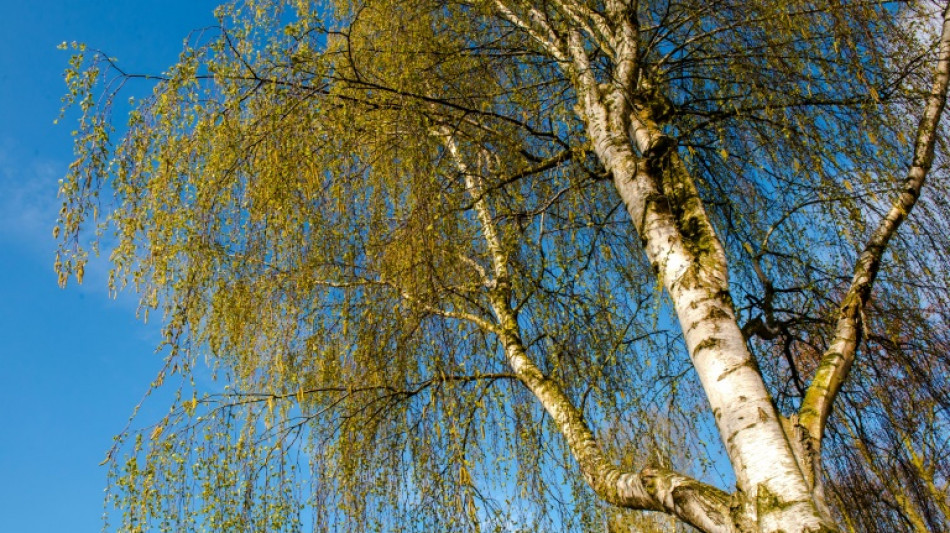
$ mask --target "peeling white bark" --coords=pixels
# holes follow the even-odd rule
[[[748,351],[728,299],[728,286],[724,268],[709,269],[687,249],[671,216],[657,209],[659,202],[649,206],[650,198],[662,198],[661,193],[651,186],[652,180],[641,164],[630,164],[634,154],[607,140],[595,143],[604,155],[602,160],[613,173],[615,186],[625,203],[645,244],[648,257],[657,270],[674,304],[694,366],[705,391],[736,474],[739,487],[753,500],[765,500],[755,507],[760,531],[802,531],[817,530],[822,527],[811,493],[782,429],[779,419],[754,360]],[[797,529],[789,528],[793,524],[799,524]],[[630,168],[638,171],[631,176]]]
[[[657,153],[664,139],[660,131],[625,97],[636,89],[615,84],[604,92],[594,79],[580,38],[575,32],[568,43],[579,102],[577,110],[585,124],[597,155],[613,177],[614,184],[645,246],[646,253],[673,302],[694,365],[702,383],[735,472],[740,490],[747,496],[745,513],[755,515],[759,532],[832,530],[819,514],[810,487],[787,440],[778,415],[753,358],[747,348],[730,303],[726,259],[691,182],[675,152]],[[668,166],[664,171],[653,167],[652,157],[664,157]],[[699,234],[683,235],[687,220],[699,229]],[[634,145],[644,157],[635,156]]]

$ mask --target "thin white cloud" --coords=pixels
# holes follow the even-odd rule
[[[0,253],[26,256],[42,265],[48,265],[50,283],[56,283],[53,265],[57,243],[52,233],[61,204],[57,194],[60,180],[66,172],[67,163],[48,159],[23,157],[16,149],[16,142],[9,139],[0,139]],[[85,294],[106,299],[109,295],[108,286],[109,264],[107,250],[104,256],[90,256],[85,269],[84,283],[77,288],[74,278],[69,280],[69,290],[77,290]],[[133,312],[138,306],[138,297],[133,291],[127,290],[119,294],[115,300],[116,304]]]
[[[25,160],[14,156],[9,142],[2,142],[0,146],[0,241],[25,247],[33,253],[51,254],[54,244],[51,233],[60,204],[56,196],[58,181],[62,174],[64,166],[57,162],[39,159]]]

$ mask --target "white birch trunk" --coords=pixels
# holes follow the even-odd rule
[[[674,151],[663,153],[667,140],[650,121],[648,113],[636,109],[628,103],[629,88],[618,86],[603,88],[594,79],[578,36],[569,43],[579,100],[577,111],[585,122],[597,156],[613,176],[613,182],[635,226],[650,261],[673,302],[691,358],[704,389],[737,478],[744,513],[761,533],[833,531],[833,527],[818,511],[811,488],[786,437],[781,421],[735,318],[730,299],[725,255],[689,177]],[[633,146],[643,155],[637,158]]]

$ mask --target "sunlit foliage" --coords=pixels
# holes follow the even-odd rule
[[[128,73],[106,56],[77,45],[65,81],[82,115],[76,135],[77,157],[61,187],[58,272],[81,281],[88,253],[107,253],[113,265],[109,288],[139,292],[142,314],[162,317],[168,361],[159,381],[185,382],[167,417],[140,431],[124,433],[110,457],[112,518],[121,531],[599,531],[636,522],[645,532],[680,529],[666,518],[620,517],[591,495],[550,419],[509,368],[491,310],[493,260],[477,205],[486,205],[506,254],[517,325],[531,360],[564,389],[617,463],[634,470],[648,464],[675,468],[728,490],[733,482],[671,307],[577,114],[574,81],[530,36],[499,17],[490,2],[246,0],[218,8],[218,26],[191,35],[177,64],[158,76]],[[781,412],[796,411],[827,345],[857,256],[894,196],[909,162],[924,90],[931,81],[933,5],[737,1],[638,3],[641,74],[653,115],[675,142],[729,257],[734,306]],[[892,242],[867,310],[860,358],[839,401],[824,449],[831,504],[840,522],[858,531],[939,530],[947,515],[949,273],[946,162],[939,149],[934,174],[908,224]],[[112,108],[125,110],[123,85],[152,83],[152,96],[131,102],[126,125],[117,127]],[[614,67],[589,38],[596,76],[607,83]],[[217,377],[204,388],[193,385],[207,363]],[[449,131],[462,157],[453,157],[441,132]],[[466,185],[465,172],[478,176],[479,188]]]

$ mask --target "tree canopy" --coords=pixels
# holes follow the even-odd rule
[[[945,127],[940,124],[950,75],[950,27],[945,6],[929,2],[537,0],[242,0],[218,8],[219,25],[191,34],[177,64],[157,76],[124,71],[113,58],[78,45],[67,73],[67,104],[78,105],[77,157],[62,184],[57,266],[62,282],[81,277],[89,254],[107,250],[113,266],[109,289],[139,291],[142,314],[161,314],[168,362],[154,386],[178,376],[183,384],[167,417],[150,426],[122,434],[110,456],[110,496],[120,531],[393,531],[680,530],[688,525],[705,532],[942,531],[950,517],[950,337],[950,230]],[[152,96],[124,105],[124,86],[150,82]],[[199,386],[204,360],[217,376],[211,391]]]

